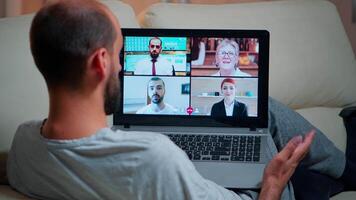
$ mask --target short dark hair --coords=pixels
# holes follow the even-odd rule
[[[165,83],[164,82],[161,78],[157,77],[153,77],[147,82],[150,83],[152,81],[162,81],[164,87],[165,87]]]
[[[73,88],[78,88],[81,84],[83,75],[85,71],[85,66],[88,58],[96,49],[104,47],[112,54],[117,34],[113,24],[105,10],[105,6],[95,1],[60,1],[45,6],[37,13],[32,22],[30,33],[30,41],[32,54],[37,67],[44,77],[49,88],[60,85],[65,85]]]
[[[158,37],[154,37],[149,40],[149,45],[151,42],[151,41],[155,39],[160,41],[160,45],[162,46],[162,40]]]

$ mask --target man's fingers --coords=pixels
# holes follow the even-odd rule
[[[299,163],[304,157],[307,153],[308,152],[311,145],[314,137],[315,135],[315,130],[311,130],[308,134],[305,135],[304,141],[297,146],[295,150],[290,159],[291,162],[295,162]]]
[[[280,157],[286,160],[290,158],[295,150],[298,146],[303,140],[302,136],[295,136],[297,137],[293,137],[282,150],[279,154]]]

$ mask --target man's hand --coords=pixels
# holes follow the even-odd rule
[[[259,197],[260,200],[278,200],[283,190],[299,163],[305,156],[309,150],[311,144],[315,134],[315,130],[311,130],[305,137],[303,142],[303,136],[297,136],[291,139],[288,143],[270,162],[265,169],[263,178],[261,191]]]

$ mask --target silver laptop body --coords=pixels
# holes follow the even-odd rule
[[[268,131],[268,70],[269,36],[268,31],[254,30],[198,30],[146,29],[123,29],[124,47],[120,57],[123,68],[121,75],[121,98],[118,112],[114,114],[114,128],[126,131],[143,131],[156,132],[167,135],[174,142],[185,151],[203,177],[227,188],[260,188],[264,169],[266,165],[276,152],[273,141]],[[203,67],[192,65],[193,43],[195,39],[205,36],[206,60],[219,43],[225,39],[234,40],[239,45],[240,57],[246,55],[250,62],[250,66],[245,65],[246,69],[254,65],[254,71],[246,71],[253,75],[249,77],[234,76],[230,77],[215,77],[198,70],[210,70],[208,65]],[[244,89],[246,93],[239,92],[234,98],[239,102],[245,102],[249,114],[245,118],[241,117],[237,120],[232,116],[224,118],[212,116],[211,108],[213,103],[221,100],[222,96],[216,92],[220,86],[222,91],[222,82],[226,79],[233,79],[235,86]],[[172,75],[164,75],[140,74],[135,72],[135,63],[139,63],[150,51],[149,47],[151,38],[159,38],[161,42],[161,56],[170,60],[174,71]],[[149,96],[149,81],[157,77],[164,82],[165,92],[164,100],[177,108],[171,113],[138,113],[143,107],[147,107],[154,102]],[[212,40],[217,41],[213,48]]]

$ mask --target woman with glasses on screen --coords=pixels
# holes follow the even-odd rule
[[[227,78],[222,81],[221,86],[221,93],[223,94],[224,98],[224,99],[219,102],[215,103],[212,107],[211,112],[211,116],[215,118],[219,118],[223,117],[230,116],[238,118],[246,118],[247,116],[247,106],[244,104],[235,100],[236,92],[236,83],[234,79],[230,78]]]
[[[238,68],[239,48],[238,44],[235,41],[227,39],[225,39],[221,41],[217,47],[216,52],[215,59],[216,65],[219,69],[220,70],[216,73],[211,75],[214,76],[251,76],[250,74],[243,72]]]

